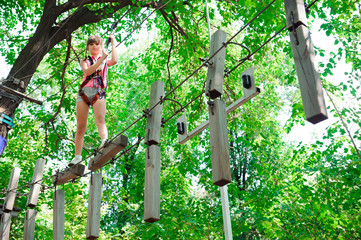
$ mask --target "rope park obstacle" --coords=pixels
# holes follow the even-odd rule
[[[243,58],[239,64],[229,71],[225,71],[225,60],[226,48],[236,36],[270,6],[276,1],[273,0],[245,26],[228,40],[226,38],[226,33],[220,29],[211,36],[209,58],[198,68],[178,85],[165,95],[164,82],[158,81],[152,83],[148,109],[145,109],[140,117],[96,152],[88,165],[89,172],[84,173],[86,166],[80,162],[49,177],[42,178],[46,160],[40,159],[36,162],[32,182],[24,186],[18,187],[20,168],[14,168],[11,173],[5,199],[2,205],[0,231],[0,239],[9,239],[10,232],[11,216],[16,216],[20,210],[14,207],[17,190],[30,186],[27,203],[28,209],[25,214],[24,233],[24,239],[34,239],[36,210],[37,201],[41,190],[54,189],[53,224],[53,239],[64,239],[64,216],[65,190],[55,188],[90,174],[89,200],[86,239],[99,239],[100,225],[100,212],[102,189],[102,167],[112,163],[144,139],[146,144],[144,206],[144,221],[152,223],[160,220],[160,134],[160,129],[169,120],[176,116],[194,101],[203,95],[203,91],[184,106],[180,107],[171,117],[165,120],[162,117],[163,103],[171,94],[204,66],[208,66],[206,90],[205,94],[208,98],[208,113],[209,119],[194,129],[188,132],[186,115],[182,114],[177,120],[178,144],[183,144],[209,127],[211,148],[212,174],[213,184],[221,187],[221,198],[226,202],[222,207],[224,221],[225,239],[232,239],[232,233],[229,216],[228,201],[226,186],[232,181],[230,167],[227,122],[227,115],[247,102],[260,93],[260,89],[256,87],[253,67],[249,68],[241,74],[243,89],[243,97],[226,107],[222,98],[224,78],[257,52],[287,27],[290,32],[290,40],[300,87],[306,118],[310,122],[315,124],[328,118],[320,79],[314,59],[314,52],[306,22],[305,6],[303,0],[285,0],[287,25],[275,34],[257,49]],[[128,146],[128,138],[122,134],[143,118],[147,118],[146,136],[139,139],[133,146]],[[41,182],[52,177],[53,186],[49,186],[45,189]],[[93,155],[89,155],[84,161]],[[314,4],[316,0],[307,9]]]

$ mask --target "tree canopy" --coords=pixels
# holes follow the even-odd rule
[[[179,104],[185,107],[189,129],[193,129],[208,118],[207,97],[203,94],[207,73],[206,67],[200,68],[209,54],[209,42],[205,1],[72,0],[10,1],[0,3],[0,37],[4,45],[0,53],[12,68],[1,84],[44,102],[42,106],[23,100],[12,99],[2,95],[0,103],[0,111],[14,119],[16,125],[10,130],[6,124],[0,124],[0,134],[9,141],[0,159],[0,190],[4,198],[12,168],[19,166],[21,173],[16,204],[21,210],[18,217],[12,219],[11,239],[20,239],[23,234],[27,195],[36,160],[43,158],[46,162],[42,192],[38,204],[34,239],[52,239],[53,187],[51,177],[57,171],[65,168],[74,155],[74,140],[76,128],[76,95],[83,75],[78,61],[86,56],[85,41],[89,35],[98,35],[107,38],[114,22],[119,22],[114,33],[118,43],[119,64],[109,69],[109,86],[107,94],[107,127],[111,137],[123,132],[129,139],[130,148],[118,155],[113,163],[105,166],[102,171],[104,175],[101,218],[101,239],[222,239],[224,235],[219,187],[212,184],[209,129],[184,144],[179,144],[177,139],[176,120]],[[306,124],[287,29],[272,37],[286,25],[284,1],[227,0],[223,1],[208,1],[212,34],[220,27],[235,44],[229,44],[226,49],[226,67],[233,70],[225,80],[223,99],[228,105],[242,96],[241,73],[250,66],[254,66],[257,85],[262,93],[227,116],[232,181],[228,186],[233,237],[239,239],[361,239],[360,216],[360,146],[361,134],[360,113],[360,74],[361,25],[359,1],[332,0],[308,1],[308,26],[311,30],[318,23],[321,31],[334,41],[337,51],[328,50],[327,45],[315,46],[319,70],[331,119],[322,135],[305,142],[288,139],[289,134],[297,126]],[[144,201],[145,131],[146,119],[141,117],[148,104],[151,84],[158,80],[165,82],[165,91],[173,101],[164,101],[163,108],[164,125],[161,132],[161,220],[155,223],[143,222]],[[65,211],[65,239],[85,239],[89,179],[88,175],[64,185],[66,202]],[[89,116],[83,158],[90,157],[100,141],[92,112]],[[342,61],[350,64],[352,70],[342,73],[342,79],[331,79]],[[250,59],[249,52],[256,52]]]

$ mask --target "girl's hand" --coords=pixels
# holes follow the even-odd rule
[[[103,49],[102,52],[102,57],[103,59],[107,58],[107,57],[109,54],[107,50],[105,49]]]
[[[114,45],[115,41],[115,36],[112,34],[111,33],[109,37],[111,41],[111,44]]]

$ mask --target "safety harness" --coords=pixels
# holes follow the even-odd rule
[[[105,98],[106,94],[106,87],[108,86],[104,86],[103,79],[101,75],[100,74],[100,70],[97,69],[92,75],[86,77],[86,78],[80,86],[79,93],[79,95],[88,106],[91,106],[99,99]],[[98,90],[98,93],[93,97],[92,101],[90,101],[84,92],[83,89],[90,80],[92,80],[93,78],[93,86],[97,86]],[[90,66],[94,64],[94,62],[91,56],[88,56],[88,59],[90,63]],[[103,69],[106,69],[107,61],[105,61],[105,65]]]

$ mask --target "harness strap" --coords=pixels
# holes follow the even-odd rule
[[[104,85],[102,77],[99,74],[100,70],[96,70],[92,75],[86,77],[86,78],[80,86],[79,93],[79,95],[88,106],[91,106],[99,99],[105,98],[106,93],[105,89],[104,91],[101,91],[101,88],[104,88]],[[98,93],[93,97],[92,101],[90,101],[84,92],[83,89],[88,82],[93,79],[96,79],[97,81],[98,89]],[[94,62],[91,56],[88,56],[88,59],[90,63],[90,66],[94,64]]]

